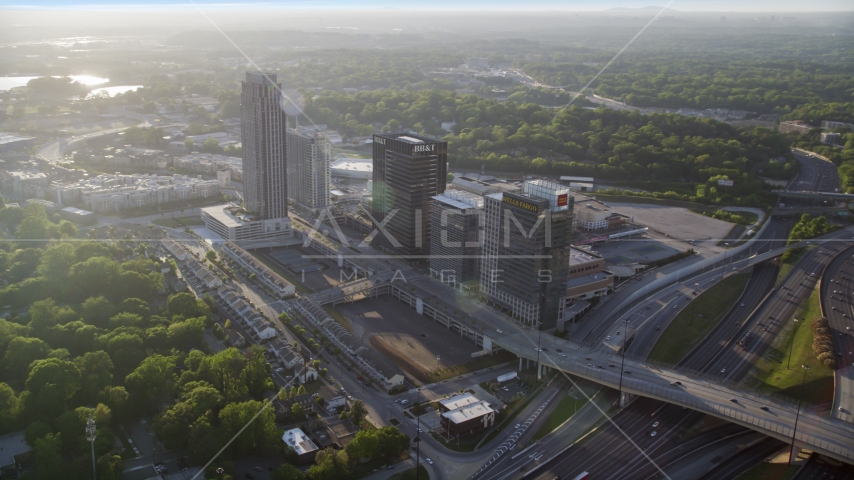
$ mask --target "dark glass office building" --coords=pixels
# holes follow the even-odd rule
[[[555,328],[566,293],[571,239],[573,206],[572,199],[565,186],[536,179],[524,184],[524,193],[500,193],[500,217],[493,220],[499,222],[498,228],[491,228],[488,224],[486,230],[499,235],[494,279],[490,299],[510,311],[512,316],[524,323],[544,329]]]
[[[447,142],[415,134],[399,133],[395,134],[374,134],[373,139],[373,184],[372,215],[376,222],[383,222],[388,217],[385,227],[398,243],[393,248],[398,254],[408,256],[428,255],[430,247],[431,198],[445,191],[447,171]]]

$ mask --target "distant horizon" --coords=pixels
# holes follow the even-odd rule
[[[137,0],[122,1],[100,0],[88,0],[81,2],[54,0],[38,0],[22,4],[17,1],[0,1],[0,10],[26,10],[63,11],[74,10],[97,11],[154,10],[194,10],[198,9],[235,10],[282,9],[300,11],[373,11],[404,12],[408,11],[459,12],[472,11],[483,12],[486,8],[495,13],[506,12],[547,12],[551,11],[588,13],[659,12],[666,2],[661,5],[652,5],[643,1],[619,0],[601,3],[574,0],[564,1],[542,0],[536,3],[519,6],[518,2],[505,0],[472,0],[464,1],[440,0],[427,3],[431,7],[409,6],[401,7],[398,3],[381,0],[356,5],[344,0],[251,2],[241,3],[230,0],[206,0],[198,2],[180,2],[170,1],[141,3]],[[709,1],[689,2],[676,0],[667,10],[676,13],[727,13],[740,14],[763,13],[809,13],[854,12],[854,6],[848,1],[832,0],[818,4],[807,4],[790,0],[741,2],[730,0],[718,2]]]

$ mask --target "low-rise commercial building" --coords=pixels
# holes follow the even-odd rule
[[[286,430],[282,436],[282,440],[285,444],[296,452],[297,458],[299,463],[306,463],[312,461],[319,449],[300,428],[295,428],[290,430]]]
[[[443,412],[440,417],[440,423],[450,437],[455,437],[469,434],[489,427],[495,423],[495,410],[491,408],[490,404],[475,397],[470,396],[453,402],[448,406],[443,406],[440,402],[440,408],[443,408]],[[452,409],[448,410],[447,408],[457,407]],[[453,401],[456,397],[449,399]]]
[[[84,210],[74,207],[67,207],[60,210],[59,213],[60,217],[82,225],[90,225],[96,223],[97,219],[94,213],[90,211]]]

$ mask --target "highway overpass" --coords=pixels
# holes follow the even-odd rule
[[[773,190],[772,193],[776,194],[782,198],[812,199],[821,200],[829,200],[845,202],[849,202],[854,201],[854,194],[850,194],[830,192],[808,191],[786,190]]]
[[[660,367],[648,362],[621,357],[613,352],[590,348],[549,335],[540,335],[540,347],[543,351],[537,352],[538,336],[535,330],[523,330],[515,333],[496,335],[491,342],[521,357],[539,361],[543,367],[555,369],[617,389],[620,385],[620,366],[624,359],[623,392],[660,400],[712,415],[757,431],[791,444],[797,416],[797,429],[795,445],[800,448],[806,447],[816,452],[847,463],[854,463],[854,425],[831,417],[813,407],[801,404],[799,416],[798,405],[791,400],[780,396],[759,393],[730,384],[722,379],[692,371],[681,371],[674,367]]]

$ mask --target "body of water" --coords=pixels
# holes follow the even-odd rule
[[[26,86],[30,80],[41,77],[31,76],[22,77],[0,77],[0,91],[7,91],[13,88],[24,86]],[[104,84],[109,82],[109,78],[103,78],[87,75],[71,75],[70,78],[84,85],[91,86]],[[58,78],[60,76],[54,76]]]

